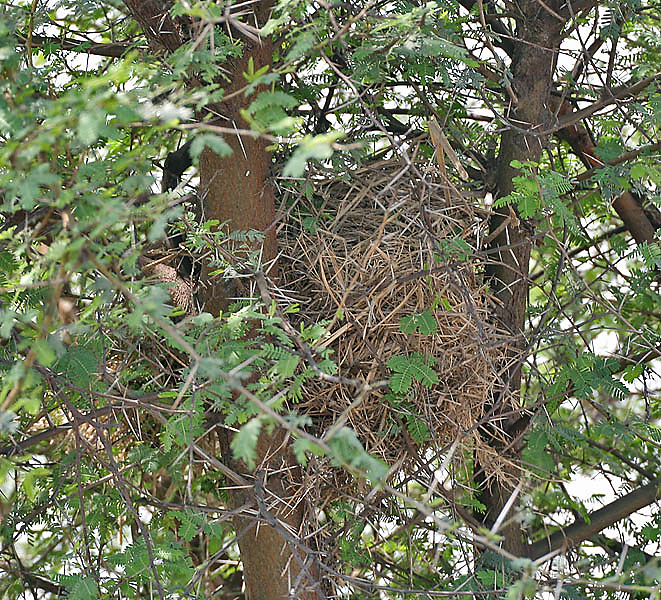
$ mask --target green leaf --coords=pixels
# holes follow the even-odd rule
[[[637,163],[632,166],[630,170],[630,174],[633,179],[642,179],[648,176],[649,171],[647,167],[644,163]]]
[[[13,463],[9,460],[3,457],[0,457],[0,486],[2,486],[7,476],[13,468]],[[0,433],[4,433],[1,431],[0,429]]]
[[[12,274],[19,266],[18,261],[14,257],[9,251],[4,250],[0,252],[0,278],[4,276],[8,276]]]
[[[412,414],[405,414],[407,429],[411,437],[416,444],[422,445],[431,439],[431,433],[429,428],[421,416]]]
[[[98,368],[98,359],[93,351],[83,346],[70,346],[62,357],[57,362],[55,366],[56,370],[64,374],[74,382],[78,387],[87,388],[96,379],[96,375]]]
[[[19,205],[24,209],[29,211],[33,209],[39,200],[46,194],[42,189],[51,186],[57,186],[61,179],[55,174],[50,172],[49,163],[37,165],[27,173],[17,173],[14,185],[14,192],[20,200]]]
[[[554,473],[556,465],[554,458],[545,450],[549,440],[547,432],[543,430],[539,430],[535,429],[529,433],[527,437],[528,443],[522,453],[522,457],[525,462],[539,468],[543,474]]]
[[[67,598],[70,600],[96,600],[98,597],[98,587],[93,577],[88,575],[89,576],[76,576],[74,581],[67,584],[66,587],[69,591]]]
[[[103,111],[95,110],[83,111],[80,116],[78,130],[78,137],[81,143],[86,146],[91,144],[97,140],[105,124],[106,116]]]
[[[181,406],[182,411],[188,409],[186,412],[173,415],[167,422],[160,435],[166,452],[170,451],[174,445],[183,448],[188,448],[203,432],[203,423],[204,419],[201,407],[201,399],[196,395],[195,405],[191,409],[191,399],[187,399]]]
[[[283,175],[286,177],[301,177],[305,171],[306,162],[311,159],[322,160],[330,158],[334,151],[332,145],[340,138],[345,135],[341,130],[334,132],[322,134],[313,137],[309,135],[304,137],[283,169]]]
[[[643,371],[643,366],[639,364],[637,365],[629,364],[623,373],[623,378],[629,383],[633,383],[636,379],[642,375]]]
[[[130,545],[126,550],[123,557],[116,556],[116,561],[120,564],[125,566],[127,576],[132,578],[138,576],[142,579],[148,579],[151,573],[150,568],[150,559],[143,539]]]
[[[526,577],[512,584],[507,591],[506,600],[523,600],[527,598],[534,598],[537,588],[537,582],[530,577]]]
[[[405,394],[410,388],[412,384],[413,378],[412,374],[408,372],[401,373],[395,373],[390,377],[389,384],[391,390],[396,394]]]
[[[197,134],[190,145],[190,155],[195,164],[199,159],[199,157],[204,149],[206,147],[221,157],[227,157],[232,155],[232,149],[226,141],[221,136],[209,133]]]
[[[458,237],[454,237],[447,239],[442,239],[438,241],[437,245],[439,253],[435,258],[436,263],[442,263],[448,261],[467,261],[473,256],[474,252],[470,245],[464,240]]]
[[[254,61],[252,56],[250,56],[248,62],[247,68],[247,72],[243,72],[243,76],[248,82],[253,83],[263,75],[267,73],[270,67],[268,64],[263,66],[256,71],[254,69]]]
[[[419,331],[420,334],[425,335],[430,335],[436,332],[438,327],[435,319],[430,311],[424,311],[423,313],[411,315],[404,317],[400,320],[400,330],[404,333],[410,334]]]
[[[438,383],[438,377],[435,371],[426,364],[426,360],[433,362],[431,357],[426,358],[422,355],[418,354],[413,354],[409,356],[399,355],[391,357],[387,363],[388,367],[395,372],[390,379],[390,386],[393,392],[397,394],[401,394],[407,392],[412,383],[414,378],[425,387],[431,387]]]
[[[179,536],[186,542],[190,542],[193,538],[203,527],[205,520],[201,513],[197,513],[190,511],[173,510],[168,512],[168,514],[178,520],[180,524],[178,531]]]
[[[286,378],[292,377],[300,361],[299,357],[290,353],[288,353],[284,356],[275,364],[274,369],[281,377]]]
[[[55,352],[46,339],[38,339],[33,343],[32,348],[35,352],[38,362],[47,367],[51,366],[55,362],[57,357]]]
[[[661,249],[658,243],[645,241],[637,246],[636,251],[642,258],[645,264],[648,269],[656,269],[661,268]]]
[[[250,469],[254,469],[256,456],[258,438],[262,427],[262,420],[259,418],[253,418],[240,428],[238,432],[233,438],[231,442],[231,447],[234,453],[235,458],[244,461]]]
[[[275,90],[271,91],[264,91],[259,93],[248,109],[250,113],[254,114],[259,111],[272,106],[280,106],[284,108],[294,108],[298,106],[299,102],[296,98],[285,92],[280,90]]]
[[[387,465],[383,462],[373,457],[364,450],[363,446],[352,429],[345,427],[341,427],[327,443],[333,452],[333,456],[339,464],[353,468],[363,472],[372,482],[377,483],[383,480],[389,470]]]
[[[491,570],[478,570],[475,574],[476,578],[482,583],[482,585],[488,588],[502,588],[505,583],[504,575],[501,571]]]
[[[45,467],[35,467],[30,469],[25,473],[21,482],[21,487],[30,501],[34,501],[37,493],[36,487],[39,480],[43,479],[50,475],[50,470]]]
[[[321,447],[310,440],[303,438],[299,438],[294,441],[293,448],[297,461],[302,465],[306,466],[308,459],[306,453],[309,453],[315,456],[323,456],[325,453]]]
[[[515,190],[509,195],[499,198],[495,201],[494,206],[501,207],[514,203],[516,204],[520,216],[525,219],[532,218],[540,210],[542,205],[537,181],[533,177],[515,176],[513,180]]]

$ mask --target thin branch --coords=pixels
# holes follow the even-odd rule
[[[601,98],[589,106],[574,112],[568,114],[557,121],[556,125],[546,130],[534,133],[540,136],[547,135],[563,129],[580,121],[592,115],[601,109],[616,103],[620,100],[631,96],[635,96],[641,92],[651,84],[661,79],[661,72],[644,79],[628,87],[623,87],[612,90],[612,93]]]
[[[10,456],[21,453],[25,451],[32,446],[67,432],[77,423],[75,419],[62,425],[57,425],[35,434],[19,442],[0,446],[0,456]],[[112,411],[113,407],[110,406],[89,412],[84,415],[86,419],[93,419],[106,414]]]
[[[21,34],[17,32],[15,36],[20,45],[25,45],[30,41],[33,47],[43,48],[49,46],[57,46],[64,50],[114,58],[120,58],[129,50],[136,46],[128,42],[106,43],[90,43],[89,40],[78,40],[67,38],[59,38],[32,34],[31,39],[29,40]]]
[[[654,152],[661,151],[661,142],[658,142],[646,145],[624,153],[613,159],[604,162],[605,165],[613,166],[634,159],[647,152]],[[576,177],[577,181],[581,182],[590,179],[596,170],[604,166],[596,166],[585,171]]]
[[[661,479],[655,479],[654,481],[631,492],[598,510],[589,514],[589,521],[579,519],[569,526],[555,532],[549,537],[529,545],[527,549],[527,556],[534,560],[539,559],[558,550],[566,550],[576,547],[581,543],[639,510],[661,498]]]
[[[496,14],[485,13],[485,20],[497,36],[493,39],[493,43],[497,46],[503,49],[508,56],[512,57],[514,53],[514,36]],[[459,0],[459,4],[470,12],[475,4],[477,0]],[[485,35],[489,35],[489,31],[485,31]]]
[[[652,473],[648,470],[641,467],[614,448],[613,448],[590,439],[586,437],[584,441],[589,445],[613,456],[645,477],[653,480],[654,473]]]
[[[596,246],[602,242],[614,236],[627,231],[626,227],[622,225],[605,232],[597,237],[592,239],[587,243],[574,249],[570,252],[567,253],[567,259],[571,259],[575,257],[579,254],[588,250]],[[530,276],[530,281],[536,281],[548,273],[545,269],[541,269]]]

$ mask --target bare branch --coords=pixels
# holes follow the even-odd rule
[[[558,120],[555,126],[537,134],[540,135],[550,134],[565,128],[578,122],[594,114],[601,109],[616,103],[620,100],[631,96],[635,96],[641,92],[651,84],[661,79],[661,73],[657,73],[630,86],[614,89],[611,94],[604,96],[589,106],[574,112],[568,114]]]
[[[656,479],[650,483],[631,492],[589,515],[589,523],[582,519],[577,520],[571,525],[555,532],[549,537],[529,545],[527,549],[527,556],[534,560],[538,559],[557,550],[567,550],[572,548],[639,510],[661,498],[661,479]]]
[[[603,164],[613,166],[634,159],[648,152],[656,152],[661,151],[661,142],[657,142],[649,145],[642,146],[634,150],[628,151],[613,159],[604,162]],[[602,166],[594,166],[594,167],[578,175],[576,179],[580,182],[588,180],[598,168],[602,168]]]
[[[57,46],[65,50],[113,58],[120,58],[130,49],[135,45],[129,42],[105,43],[92,43],[88,40],[80,40],[65,38],[61,38],[37,35],[33,34],[31,38],[32,46],[42,48],[52,45]],[[22,45],[27,43],[27,39],[17,32],[16,37],[18,42]]]

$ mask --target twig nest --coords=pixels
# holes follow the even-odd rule
[[[483,266],[476,252],[477,231],[483,224],[474,205],[455,191],[452,196],[430,177],[423,176],[415,165],[404,166],[395,161],[377,163],[353,172],[347,179],[325,178],[321,173],[309,180],[315,191],[312,200],[301,196],[278,233],[286,256],[281,260],[282,292],[300,303],[304,320],[311,322],[328,321],[330,336],[324,343],[334,349],[340,376],[372,383],[382,380],[391,380],[409,365],[423,365],[430,379],[409,372],[393,386],[380,388],[366,394],[348,415],[348,421],[368,451],[392,464],[418,459],[427,448],[443,448],[455,440],[486,458],[495,452],[480,440],[479,429],[505,367],[505,348],[493,340],[504,339],[489,321],[489,296],[481,275]],[[304,400],[297,408],[312,417],[320,435],[338,419],[357,398],[354,386],[316,381],[307,384]],[[492,457],[484,463],[497,468]]]

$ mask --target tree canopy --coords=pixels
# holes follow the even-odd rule
[[[0,598],[244,598],[248,600],[352,598],[656,598],[660,597],[661,283],[661,6],[657,0],[464,0],[365,2],[126,0],[10,0],[0,3],[0,567]]]

